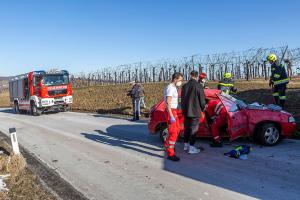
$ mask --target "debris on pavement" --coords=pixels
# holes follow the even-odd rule
[[[224,153],[225,156],[238,159],[244,160],[248,159],[248,154],[253,150],[252,147],[251,147],[247,145],[239,145],[235,147],[236,148],[226,153]]]

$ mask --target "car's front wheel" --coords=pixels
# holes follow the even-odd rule
[[[33,116],[37,116],[41,115],[41,111],[39,110],[34,102],[31,102],[30,105],[30,114]]]
[[[71,106],[69,105],[60,110],[63,112],[66,112],[71,111]]]
[[[260,143],[267,146],[273,146],[277,144],[280,140],[281,136],[280,130],[278,126],[275,125],[277,124],[271,123],[265,123],[259,128],[257,138],[258,138]]]

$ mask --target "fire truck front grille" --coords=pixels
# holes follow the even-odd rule
[[[67,89],[62,89],[64,90],[56,90],[48,91],[48,95],[51,96],[59,95],[63,94],[67,94]]]

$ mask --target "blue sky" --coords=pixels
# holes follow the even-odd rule
[[[0,75],[14,75],[36,69],[45,69],[55,66],[68,69],[72,73],[95,70],[105,66],[110,66],[135,62],[188,56],[198,53],[203,54],[243,50],[253,47],[274,47],[287,44],[292,47],[300,47],[300,1],[294,0],[277,1],[261,0],[160,0],[63,0],[0,0]]]

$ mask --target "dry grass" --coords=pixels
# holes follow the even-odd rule
[[[21,172],[24,171],[24,170],[26,166],[26,162],[23,156],[21,155],[16,155],[6,156],[2,155],[1,157],[0,155],[0,168],[1,174],[10,174],[10,178],[13,182],[17,176],[18,177]]]
[[[55,198],[43,189],[43,188],[37,181],[37,179],[34,174],[32,174],[28,169],[21,171],[17,177],[16,175],[14,182],[10,181],[8,183],[8,188],[10,189],[7,195],[8,198],[12,200],[54,200]]]
[[[10,175],[11,180],[14,181],[14,179],[20,175],[24,170],[26,166],[26,162],[25,158],[21,155],[17,155],[13,154],[13,155],[8,158],[10,158],[8,163],[7,164],[7,171]]]
[[[54,200],[55,198],[43,189],[32,172],[26,168],[26,161],[22,155],[13,155],[9,156],[1,153],[0,158],[0,174],[9,174],[10,176],[5,181],[9,190],[5,192],[0,192],[0,199],[3,200]],[[2,141],[0,144],[1,148],[2,147],[7,145],[2,145]]]
[[[129,84],[125,84],[127,85],[96,86],[85,88],[74,89],[74,101],[73,108],[74,110],[89,111],[97,112],[102,113],[127,114],[131,114],[131,98],[125,95],[128,93],[126,92],[132,88]],[[145,101],[148,108],[154,105],[162,96],[162,91],[166,84],[167,83],[153,83],[151,84],[144,84],[144,88],[146,93]],[[148,112],[145,109],[144,112]]]
[[[9,93],[8,90],[7,90],[0,92],[0,107],[10,107]]]
[[[1,174],[6,173],[4,172],[8,172],[8,168],[9,158],[8,156],[1,155],[0,158],[0,170]]]

